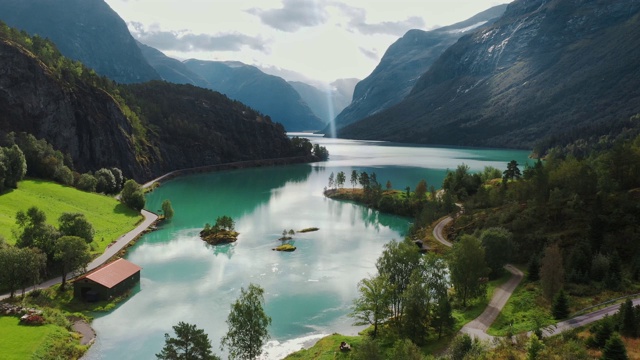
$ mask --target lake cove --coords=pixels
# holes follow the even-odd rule
[[[347,175],[346,187],[350,187],[349,178],[351,170],[374,172],[383,185],[388,179],[396,189],[413,188],[422,179],[439,189],[447,169],[453,170],[461,163],[468,164],[472,171],[479,171],[488,165],[504,170],[510,160],[516,159],[523,169],[528,155],[527,151],[420,147],[397,145],[386,143],[335,139],[311,138],[312,142],[326,146],[330,153],[330,161],[319,163],[237,170],[187,176],[166,182],[147,197],[147,209],[154,211],[160,209],[163,200],[170,199],[175,212],[173,220],[141,238],[129,251],[126,258],[142,267],[140,286],[128,300],[107,315],[97,315],[93,323],[98,337],[85,359],[151,359],[164,345],[164,333],[172,333],[171,327],[181,321],[195,324],[209,334],[215,352],[224,358],[228,355],[219,351],[219,341],[227,330],[226,319],[232,302],[239,296],[240,288],[255,283],[265,289],[266,311],[273,320],[270,329],[271,341],[265,348],[264,358],[278,359],[331,333],[355,334],[360,328],[351,326],[352,320],[346,316],[357,293],[356,284],[363,278],[375,273],[375,262],[384,244],[392,239],[402,239],[413,219],[383,214],[355,204],[327,199],[322,195],[330,174],[344,171]],[[212,247],[201,240],[198,233],[205,225],[224,215],[232,217],[239,235],[237,242]],[[297,248],[294,252],[271,251],[280,244],[283,230],[315,228],[320,230],[305,233],[295,232],[289,242]]]

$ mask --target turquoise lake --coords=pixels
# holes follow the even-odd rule
[[[351,170],[375,172],[382,185],[389,180],[396,189],[413,188],[422,179],[439,189],[448,169],[453,170],[463,162],[474,171],[481,171],[486,165],[504,170],[511,159],[524,164],[529,153],[525,151],[411,146],[379,142],[330,139],[311,137],[312,142],[326,146],[330,153],[330,161],[310,164],[238,170],[188,176],[166,182],[147,197],[147,210],[158,211],[163,200],[170,199],[176,215],[171,222],[144,236],[129,251],[126,258],[142,267],[141,282],[131,297],[110,313],[97,315],[92,324],[98,337],[85,359],[154,359],[164,344],[164,333],[172,333],[172,326],[182,321],[194,324],[208,332],[215,352],[226,359],[227,353],[219,350],[220,339],[227,330],[226,320],[231,304],[238,296],[241,288],[253,283],[265,289],[265,311],[272,317],[271,338],[262,357],[266,359],[278,359],[331,333],[355,334],[361,327],[351,326],[352,320],[346,316],[357,293],[356,284],[363,278],[375,273],[375,262],[386,242],[403,238],[413,219],[383,214],[355,204],[327,199],[322,194],[330,174],[345,171],[348,188]],[[205,223],[214,223],[217,216],[231,215],[240,234],[237,243],[215,247],[200,241],[198,234]],[[281,253],[270,250],[279,244],[283,229],[301,230],[308,227],[318,227],[320,231],[294,235],[293,243],[298,249],[291,253]]]

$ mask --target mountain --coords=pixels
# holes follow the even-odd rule
[[[640,2],[636,0],[517,0],[509,5],[504,15],[492,25],[465,36],[447,50],[418,81],[409,96],[396,106],[342,129],[338,135],[349,138],[385,140],[418,143],[522,148],[531,149],[538,141],[569,138],[581,132],[595,134],[593,129],[605,129],[609,123],[626,119],[640,112],[640,25]]]
[[[415,29],[408,32],[389,47],[383,56],[379,64],[369,76],[361,81],[356,85],[351,104],[337,116],[335,122],[338,129],[388,108],[400,102],[408,95],[420,76],[425,73],[444,51],[465,34],[494,21],[504,13],[507,5],[500,5],[491,8],[459,23],[429,31],[424,31]]]
[[[157,81],[141,84],[119,85],[106,78],[98,76],[89,68],[63,57],[50,41],[31,37],[0,24],[0,134],[11,132],[26,132],[45,139],[56,148],[71,157],[78,172],[93,171],[103,167],[118,167],[128,176],[143,182],[172,170],[237,161],[291,157],[296,151],[281,125],[273,123],[248,107],[217,92],[188,85],[180,85]]]
[[[320,130],[326,125],[316,116],[293,87],[280,77],[266,74],[255,67],[238,62],[228,62],[206,61],[192,59],[184,62],[188,69],[201,76],[210,84],[209,88],[227,95],[231,98],[238,100],[269,116],[275,121],[281,123],[287,131]]]
[[[322,84],[318,86],[314,86],[304,82],[294,81],[289,81],[289,84],[296,90],[311,109],[321,120],[327,123],[333,120],[337,114],[341,112],[351,101],[353,90],[359,79],[339,79],[328,85]]]
[[[157,49],[136,41],[137,44],[147,62],[156,70],[163,80],[178,84],[188,84],[206,88],[209,86],[208,82],[201,77],[190,70],[180,61],[167,56]]]
[[[0,5],[0,20],[11,26],[52,40],[65,57],[80,61],[100,74],[120,83],[132,83],[160,79],[159,75],[146,61],[123,20],[102,0],[1,0]]]

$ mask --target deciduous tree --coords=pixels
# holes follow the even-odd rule
[[[87,220],[85,215],[81,213],[64,213],[58,218],[59,226],[59,230],[62,235],[72,236],[76,236],[84,239],[86,243],[91,243],[94,238],[95,231],[91,223]]]
[[[354,325],[371,325],[374,327],[372,336],[375,338],[378,333],[378,326],[382,324],[392,313],[390,308],[392,288],[387,278],[378,274],[377,276],[361,280],[358,285],[359,296],[354,301],[353,311],[348,315],[355,319]]]
[[[81,268],[85,268],[91,259],[88,247],[84,239],[76,236],[62,236],[55,242],[54,253],[54,260],[60,263],[62,275],[62,281],[60,289],[64,290],[66,283],[66,278],[69,273]]]
[[[480,240],[485,250],[485,260],[490,269],[489,277],[493,279],[498,278],[503,271],[503,267],[510,261],[513,248],[514,247],[511,233],[507,230],[501,227],[494,227],[483,231],[480,236]]]
[[[467,306],[467,301],[471,299],[477,298],[486,294],[486,283],[481,279],[487,276],[489,269],[486,264],[485,257],[485,252],[479,239],[470,235],[463,235],[453,246],[449,255],[449,265],[451,273],[451,280],[454,286],[457,296],[463,301],[463,306]]]
[[[376,267],[380,275],[387,278],[392,288],[391,301],[392,315],[394,319],[399,320],[403,312],[403,300],[402,295],[409,285],[411,276],[413,272],[420,264],[420,255],[415,246],[410,240],[406,239],[400,242],[395,239],[385,244],[383,252],[376,262]]]
[[[166,220],[170,220],[173,218],[174,214],[174,210],[170,201],[170,200],[166,199],[168,200],[164,200],[162,204],[162,209],[164,217]]]
[[[231,306],[231,311],[226,322],[229,328],[226,334],[221,340],[221,349],[228,348],[230,359],[256,359],[260,354],[263,346],[269,337],[267,328],[271,323],[271,318],[267,316],[263,309],[264,297],[264,290],[260,287],[251,283],[247,290],[241,287],[241,295]]]
[[[131,208],[139,211],[143,209],[145,205],[145,199],[144,194],[141,187],[138,183],[131,179],[126,181],[121,194],[121,198],[122,202]]]

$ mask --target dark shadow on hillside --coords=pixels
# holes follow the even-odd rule
[[[134,211],[136,210],[131,209],[125,205],[121,203],[118,203],[114,208],[113,212],[116,214],[120,214],[125,215],[129,217],[135,218],[141,215],[139,214],[141,213]]]

